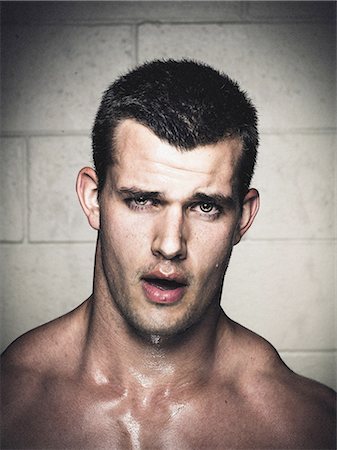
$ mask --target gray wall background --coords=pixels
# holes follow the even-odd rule
[[[260,112],[261,144],[259,161],[253,185],[260,190],[262,206],[255,224],[245,239],[235,249],[225,283],[222,302],[225,311],[233,318],[271,341],[292,369],[336,388],[336,307],[336,231],[335,138],[336,134],[335,43],[335,5],[331,2],[2,2],[2,52],[1,57],[2,125],[0,177],[1,333],[2,349],[23,332],[71,310],[91,294],[95,234],[89,228],[78,204],[74,188],[77,172],[82,166],[90,164],[90,131],[102,92],[114,78],[136,64],[157,57],[190,57],[207,62],[238,80],[255,102]]]

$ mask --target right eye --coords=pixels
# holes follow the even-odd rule
[[[133,210],[140,211],[149,210],[155,207],[159,204],[159,200],[152,198],[148,198],[144,196],[139,196],[135,197],[132,197],[125,200],[127,204],[128,207]]]
[[[133,201],[136,205],[143,206],[145,206],[150,200],[142,196],[136,198],[134,198]]]

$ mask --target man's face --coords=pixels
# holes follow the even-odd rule
[[[218,306],[223,278],[237,234],[240,212],[232,189],[235,164],[241,152],[241,144],[236,140],[229,140],[213,145],[208,145],[186,152],[181,152],[166,142],[160,140],[152,131],[132,120],[125,120],[118,126],[115,134],[116,164],[108,168],[106,183],[100,197],[100,240],[103,268],[113,302],[129,324],[142,334],[173,335],[183,331],[199,321],[209,310],[210,305]]]

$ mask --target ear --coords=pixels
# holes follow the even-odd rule
[[[99,215],[98,192],[98,181],[96,173],[93,169],[89,167],[84,167],[79,173],[77,178],[76,187],[77,194],[82,208],[84,212],[87,217],[89,223],[94,230],[99,230]]]
[[[234,238],[234,245],[240,242],[241,238],[248,230],[252,224],[259,209],[260,203],[259,194],[256,189],[250,189],[246,195],[243,202],[242,211],[240,219],[238,223],[236,232]]]

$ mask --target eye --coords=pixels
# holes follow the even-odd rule
[[[214,220],[220,216],[222,212],[222,208],[213,202],[203,201],[195,203],[196,204],[192,205],[191,210],[196,212],[200,216],[206,219],[213,220]]]
[[[137,197],[133,199],[134,203],[139,206],[145,206],[150,200],[142,196],[138,197]]]
[[[159,205],[159,200],[154,198],[150,198],[146,196],[141,195],[125,199],[125,202],[130,209],[140,211],[144,211],[151,210]]]
[[[205,203],[200,203],[199,206],[200,210],[204,213],[210,213],[215,207],[215,205],[211,203],[203,202]]]

